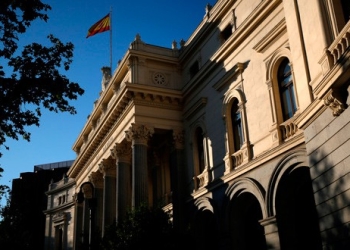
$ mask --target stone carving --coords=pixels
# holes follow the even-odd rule
[[[83,195],[84,193],[84,198],[89,199],[93,198],[93,189],[92,185],[82,185],[81,188]]]
[[[173,132],[173,136],[174,144],[176,149],[183,149],[184,147],[184,131],[182,130],[174,130]]]
[[[326,95],[324,98],[324,101],[325,105],[329,107],[333,112],[333,116],[338,116],[344,111],[347,106],[344,100],[345,98],[342,97],[341,92],[340,90],[336,89],[331,89]]]
[[[116,172],[116,165],[114,160],[112,159],[103,159],[99,165],[99,169],[101,173],[105,176],[115,176]]]
[[[97,172],[92,172],[90,176],[89,177],[90,182],[94,185],[95,188],[103,188],[104,181],[103,180],[103,175],[102,177],[101,173]]]
[[[125,131],[126,135],[126,139],[129,141],[133,141],[133,144],[142,144],[147,145],[148,139],[152,136],[154,132],[154,128],[142,124],[138,124],[132,123],[130,128],[128,129],[130,130]]]
[[[115,143],[115,145],[111,150],[111,154],[112,158],[116,159],[118,163],[119,162],[122,162],[131,164],[131,160],[132,150],[130,142],[123,141],[122,143]]]

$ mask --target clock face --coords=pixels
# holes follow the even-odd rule
[[[162,85],[166,84],[165,83],[165,77],[162,73],[156,72],[153,76],[153,80],[155,84]]]

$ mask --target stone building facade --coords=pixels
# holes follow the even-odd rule
[[[203,20],[187,41],[174,42],[171,49],[146,44],[138,34],[113,73],[103,67],[102,91],[91,114],[73,146],[78,156],[67,175],[76,181],[75,191],[80,198],[75,206],[75,250],[85,243],[91,243],[91,233],[98,232],[103,236],[105,226],[121,219],[129,209],[145,203],[151,206],[161,206],[172,213],[175,228],[181,231],[191,227],[193,233],[192,242],[195,249],[350,249],[350,184],[349,156],[350,120],[348,94],[350,71],[350,3],[345,0],[218,0],[214,6],[206,6]]]
[[[45,225],[45,249],[65,249],[70,250],[74,249],[73,247],[75,231],[74,228],[75,208],[76,200],[75,187],[75,183],[74,179],[69,178],[65,175],[60,181],[50,183],[48,190],[46,193],[47,199],[47,208],[44,212],[46,218]]]
[[[59,181],[67,172],[69,168],[73,163],[73,160],[57,162],[35,165],[32,172],[24,172],[20,173],[20,177],[12,180],[10,211],[12,211],[14,215],[12,218],[18,239],[20,239],[22,244],[18,246],[25,246],[29,249],[44,250],[45,228],[45,216],[43,213],[47,206],[47,197],[45,193],[47,190],[50,183]],[[11,246],[2,245],[2,249],[10,249]]]

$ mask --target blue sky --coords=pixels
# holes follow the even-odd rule
[[[0,184],[12,186],[12,179],[19,178],[21,172],[32,172],[34,165],[51,163],[75,159],[76,155],[72,147],[93,108],[93,103],[98,97],[101,87],[102,74],[101,67],[110,65],[110,32],[101,33],[86,39],[87,32],[91,25],[98,21],[112,10],[112,67],[114,72],[118,60],[122,58],[136,34],[140,34],[142,40],[147,43],[170,48],[173,41],[187,40],[192,33],[200,23],[205,13],[205,7],[207,3],[214,5],[217,0],[153,0],[147,1],[143,0],[123,1],[102,0],[98,1],[86,0],[42,0],[53,8],[48,12],[49,18],[48,22],[36,21],[20,39],[19,45],[22,46],[34,42],[44,44],[48,41],[46,38],[48,34],[53,34],[64,42],[71,42],[75,45],[73,62],[69,71],[63,72],[70,80],[78,83],[85,90],[85,94],[72,103],[77,109],[78,115],[71,115],[62,113],[58,114],[43,111],[40,127],[31,127],[27,129],[31,132],[31,142],[7,140],[10,151],[0,148],[4,155],[0,159],[0,164],[4,171],[3,176],[0,180]]]

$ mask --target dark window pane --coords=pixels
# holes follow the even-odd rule
[[[243,134],[242,122],[241,118],[241,114],[238,107],[238,103],[237,98],[233,103],[231,109],[232,131],[233,130],[234,150],[237,151],[242,147],[244,139]]]
[[[282,108],[283,115],[283,119],[286,120],[292,117],[296,111],[296,106],[294,88],[291,71],[290,65],[288,60],[284,59],[281,64],[278,71],[278,75],[279,89]]]
[[[204,170],[204,153],[203,136],[203,132],[201,128],[197,128],[196,131],[197,154],[199,166],[199,171],[201,174]]]

